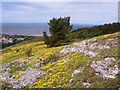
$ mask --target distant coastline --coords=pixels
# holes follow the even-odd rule
[[[7,33],[3,33],[1,34],[12,35],[17,35],[28,36],[44,36],[42,35],[36,35],[24,34],[11,34]]]
[[[43,31],[46,31],[48,33],[46,34],[50,36],[49,29],[49,25],[46,23],[2,23],[2,34],[14,35],[18,35],[31,36],[43,36]],[[75,30],[79,28],[83,28],[95,26],[97,25],[93,25],[81,24],[73,24],[73,30]]]

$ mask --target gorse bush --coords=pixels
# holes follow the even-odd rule
[[[60,59],[60,55],[59,57],[58,53],[55,53],[51,54],[46,58],[43,60],[42,59],[42,64],[45,65],[49,63],[52,63],[58,61]],[[40,62],[40,64],[41,64],[41,63]]]
[[[32,48],[29,49],[25,52],[28,57],[30,57],[32,54]]]
[[[50,61],[51,59],[51,62],[55,62],[61,57],[59,55],[54,53],[55,54],[52,54],[48,57]]]

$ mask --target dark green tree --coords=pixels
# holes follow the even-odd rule
[[[45,31],[43,33],[43,37],[45,44],[48,44],[48,37]]]
[[[64,42],[67,42],[68,40],[68,35],[72,29],[73,25],[70,25],[70,17],[66,17],[62,18],[61,17],[59,18],[54,18],[50,20],[48,24],[49,26],[49,31],[51,35],[49,38],[46,39],[49,39],[47,44],[46,42],[47,45],[52,46],[59,45]],[[45,33],[43,33],[44,35],[42,36],[45,36]]]
[[[18,42],[16,38],[14,38],[13,43],[16,44]]]

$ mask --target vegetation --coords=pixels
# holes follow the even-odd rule
[[[65,17],[63,18],[59,17],[61,18],[56,19],[58,18],[53,18],[53,19],[49,21],[48,25],[50,26],[49,29],[49,31],[51,35],[49,38],[46,33],[47,32],[43,32],[44,39],[45,43],[51,47],[52,46],[57,46],[62,44],[63,43],[68,41],[68,35],[72,29],[72,26],[74,25],[70,25],[70,17]]]
[[[29,58],[32,54],[32,48],[28,49],[26,52],[26,54]]]
[[[32,41],[27,41],[13,45],[14,46],[7,47],[3,49],[2,61],[3,63],[7,63],[14,60],[21,58],[22,58],[25,60],[23,61],[18,62],[18,66],[21,62],[22,63],[26,66],[25,69],[26,69],[37,63],[45,64],[42,67],[42,65],[38,67],[37,70],[40,67],[41,70],[47,72],[41,76],[38,77],[36,81],[32,85],[25,87],[23,87],[24,89],[29,87],[29,88],[33,89],[31,88],[87,88],[81,83],[83,82],[87,82],[91,84],[90,88],[117,88],[119,87],[118,78],[114,79],[109,79],[107,80],[103,78],[100,76],[95,75],[95,71],[94,70],[90,68],[91,62],[96,60],[97,61],[103,58],[111,56],[115,58],[117,60],[118,49],[117,46],[111,46],[111,48],[102,50],[103,49],[99,50],[100,55],[102,55],[102,57],[100,56],[92,57],[84,56],[84,54],[79,52],[68,53],[66,54],[58,52],[65,46],[54,47],[48,48],[47,45],[45,45],[43,41],[35,40],[30,40]],[[109,34],[97,37],[93,37],[97,39],[96,43],[97,42],[104,42],[111,37],[115,38],[119,36],[117,35],[120,33],[115,33],[113,34]],[[22,76],[17,73],[25,67],[23,66],[24,67],[20,67],[16,68],[14,66],[11,70],[12,76],[17,74],[16,78],[20,78],[20,76]],[[75,70],[79,68],[80,67],[85,67],[85,70],[81,73],[74,75],[74,77],[71,77],[71,73]],[[32,47],[32,51],[33,55],[34,56],[26,57],[25,53],[30,47]],[[29,63],[26,62],[29,61],[34,57],[37,57],[35,56],[39,56],[35,59],[36,60]],[[64,61],[64,59],[68,59],[66,58],[71,57],[66,61]],[[72,80],[73,81],[69,82],[71,78]],[[96,49],[95,52],[98,52]],[[9,87],[9,86],[5,86],[7,87]],[[73,43],[75,43],[74,41]],[[7,85],[9,85],[8,83]],[[19,52],[16,52],[17,51]]]
[[[39,36],[34,36],[22,35],[14,35],[2,34],[2,37],[15,39],[18,38],[25,38],[26,40],[30,40],[34,38],[34,39],[38,37]]]
[[[72,31],[71,32],[72,26],[71,24],[71,27],[69,22],[70,20],[69,16],[64,18],[57,18],[59,19],[54,18],[49,22],[50,28],[49,28],[51,35],[52,36],[47,36],[46,32],[43,32],[44,41],[43,42],[41,38],[38,38],[30,40],[15,44],[11,46],[7,47],[2,50],[2,61],[3,64],[22,58],[23,60],[17,62],[11,63],[9,69],[10,67],[9,73],[12,73],[11,74],[8,78],[15,76],[14,80],[15,79],[20,79],[22,76],[22,74],[19,74],[19,71],[24,71],[28,69],[29,68],[34,68],[45,72],[45,73],[37,77],[36,76],[36,80],[33,84],[22,87],[23,89],[28,88],[32,89],[33,88],[86,88],[86,86],[82,84],[85,82],[89,83],[92,85],[88,88],[119,88],[120,83],[120,80],[118,80],[119,76],[118,78],[119,73],[117,74],[115,79],[104,79],[101,75],[97,75],[95,70],[91,68],[91,65],[93,61],[98,61],[106,58],[107,57],[113,57],[118,63],[118,46],[117,44],[118,36],[120,33],[120,23],[107,24],[98,26],[96,26],[89,28],[84,28]],[[69,39],[87,39],[90,38],[93,40],[88,44],[94,43],[101,44],[106,45],[106,44],[110,47],[102,49],[97,49],[97,48],[90,50],[96,53],[100,54],[93,57],[91,57],[86,55],[82,52],[63,53],[59,52],[64,48],[65,45],[64,45],[57,47],[51,47],[53,46],[61,45],[61,44],[69,41]],[[83,71],[72,76],[72,73],[80,67],[84,67],[85,68]],[[8,83],[4,82],[3,85],[3,89],[7,88],[12,87],[12,85]],[[106,70],[116,64],[116,63],[112,65],[104,68]],[[69,45],[76,43],[75,40],[74,42],[70,42]],[[37,67],[34,65],[38,64],[39,62],[39,66]],[[47,47],[47,45],[50,46],[50,47]],[[92,39],[96,39],[95,41]],[[88,47],[85,48],[88,49]],[[117,32],[115,33],[112,32]],[[114,41],[115,43],[112,42]]]
[[[97,36],[108,34],[115,33],[115,32],[119,32],[120,30],[120,23],[118,22],[116,23],[111,24],[107,24],[96,26],[91,27],[89,28],[80,28],[76,30],[74,30],[69,34],[69,38],[72,39],[83,39],[81,40],[91,38]]]
[[[49,38],[46,33],[47,32],[43,32],[43,36],[45,43],[46,44],[51,47],[51,46],[55,46],[62,45],[62,43],[67,43],[65,42],[71,41],[76,39],[80,39],[81,40],[91,38],[97,36],[108,34],[115,33],[115,32],[119,32],[120,30],[120,24],[119,22],[107,24],[96,26],[95,26],[88,28],[80,28],[76,30],[72,30],[72,24],[70,27],[70,17],[65,17],[63,18],[59,17],[61,18],[56,19],[58,18],[54,18],[48,23],[50,27],[49,26],[49,31],[51,35]]]
[[[1,46],[1,48],[4,48],[15,44],[12,43],[3,43],[2,41]]]
[[[48,44],[48,38],[49,38],[46,33],[47,32],[43,32],[44,43],[47,44]]]

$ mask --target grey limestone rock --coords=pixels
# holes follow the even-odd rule
[[[91,65],[92,70],[93,69],[100,75],[104,78],[108,79],[109,78],[116,78],[115,75],[118,74],[118,68],[117,61],[114,59],[116,58],[111,57],[110,59],[109,57],[102,60],[98,61],[93,61]],[[108,66],[112,64],[114,63],[112,62],[116,62],[116,63],[114,66],[109,68]]]

